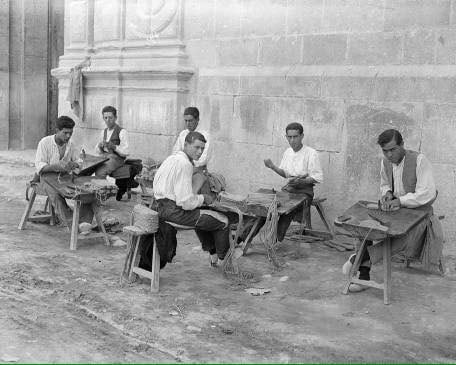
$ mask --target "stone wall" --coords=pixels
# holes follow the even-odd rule
[[[403,131],[406,147],[423,151],[432,162],[439,191],[439,198],[435,205],[436,211],[446,216],[444,223],[450,241],[455,235],[456,219],[452,213],[455,190],[456,165],[453,159],[454,154],[456,98],[456,2],[448,0],[270,0],[186,0],[184,30],[185,42],[191,63],[198,69],[192,85],[191,102],[201,108],[201,123],[212,132],[216,139],[216,156],[212,169],[226,173],[231,190],[244,191],[262,186],[279,186],[284,182],[263,166],[263,158],[270,157],[278,163],[285,147],[284,128],[288,122],[299,121],[305,125],[305,143],[318,149],[326,179],[316,194],[328,197],[327,205],[332,217],[342,212],[345,207],[359,199],[377,199],[381,152],[376,143],[376,137],[384,128],[395,127]]]

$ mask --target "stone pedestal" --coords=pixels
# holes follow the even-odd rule
[[[169,154],[174,137],[183,126],[182,117],[183,109],[186,105],[189,88],[188,84],[193,72],[188,63],[185,47],[181,39],[181,0],[146,1],[142,0],[67,0],[65,6],[65,53],[60,59],[59,68],[53,70],[52,74],[59,79],[59,114],[71,115],[77,122],[77,128],[73,139],[91,152],[104,125],[101,115],[101,109],[106,105],[114,105],[118,110],[118,123],[129,131],[132,156],[147,157],[162,159]],[[73,113],[66,98],[68,93],[70,69],[87,57],[90,57],[91,66],[83,69],[83,113],[78,116]]]

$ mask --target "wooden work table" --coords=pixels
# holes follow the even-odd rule
[[[359,201],[346,210],[341,217],[351,218],[344,222],[336,218],[334,224],[349,232],[355,238],[359,239],[361,243],[353,266],[343,291],[344,294],[348,294],[350,284],[354,283],[383,290],[384,294],[384,304],[389,304],[391,295],[391,240],[405,235],[416,225],[429,216],[429,209],[414,209],[402,208],[396,211],[390,212],[386,212],[376,209],[370,209],[366,207],[366,201]],[[383,245],[383,255],[384,277],[383,283],[379,283],[372,281],[359,280],[355,276],[361,263],[361,256],[367,246],[366,241],[376,241],[381,240],[379,244]],[[381,222],[385,228],[379,229],[363,225],[364,220],[375,220]]]

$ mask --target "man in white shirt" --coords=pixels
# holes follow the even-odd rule
[[[110,159],[104,163],[95,171],[95,175],[98,177],[104,178],[120,167],[124,165],[126,158],[129,154],[128,135],[126,130],[121,127],[116,123],[117,119],[117,110],[112,106],[105,106],[102,110],[102,116],[107,128],[102,131],[100,135],[100,140],[95,147],[96,154]]]
[[[189,132],[196,131],[202,134],[207,142],[201,157],[194,161],[194,173],[192,179],[193,190],[195,193],[202,192],[209,193],[209,176],[211,175],[208,171],[208,163],[210,162],[212,153],[212,146],[209,132],[206,131],[199,128],[199,110],[195,107],[187,107],[184,111],[184,121],[187,128],[180,132],[173,147],[172,153],[184,150],[185,140],[186,137]]]
[[[199,208],[204,204],[211,204],[213,200],[212,196],[207,194],[195,194],[192,188],[193,162],[199,160],[204,151],[206,142],[205,138],[200,132],[190,131],[185,138],[183,151],[178,151],[165,159],[155,174],[153,185],[154,194],[160,219],[182,225],[193,226],[204,250],[209,252],[212,266],[217,266],[219,260],[223,260],[229,247],[229,230],[227,217],[220,213]]]
[[[42,188],[46,193],[60,221],[66,223],[69,228],[71,228],[72,220],[72,211],[68,206],[63,196],[46,181],[57,180],[59,175],[68,173],[78,168],[79,152],[70,139],[73,133],[75,122],[70,118],[66,116],[60,116],[56,122],[56,134],[42,138],[38,145],[35,160],[36,171]],[[93,213],[91,208],[87,204],[82,204],[80,212],[80,222],[86,222],[91,223],[93,218]]]
[[[265,166],[271,169],[282,177],[288,179],[287,184],[281,189],[294,193],[307,195],[306,205],[310,204],[314,196],[313,185],[323,182],[323,175],[317,151],[311,147],[303,145],[303,126],[299,123],[290,123],[286,128],[286,137],[289,143],[290,147],[284,152],[281,163],[277,166],[269,159],[264,160]],[[278,222],[277,237],[278,241],[282,241],[290,224],[293,219],[300,221],[302,220],[302,206],[290,213],[285,215],[281,215]]]
[[[432,166],[426,157],[421,153],[405,149],[402,135],[396,129],[388,129],[378,136],[378,143],[382,149],[384,157],[381,162],[380,184],[381,202],[383,209],[394,210],[403,207],[423,210],[429,213],[428,218],[414,227],[407,236],[393,239],[392,244],[392,255],[400,254],[407,258],[420,258],[426,239],[426,230],[441,230],[440,223],[433,215],[432,204],[437,197],[437,193],[432,172]],[[367,250],[362,253],[362,262],[359,268],[359,280],[370,280],[370,266],[382,260],[382,245],[369,242]],[[441,257],[442,247],[442,242],[430,242],[431,263],[438,265]],[[348,274],[356,256],[352,255],[343,268],[343,273]],[[353,292],[364,290],[365,287],[352,283],[349,290]]]

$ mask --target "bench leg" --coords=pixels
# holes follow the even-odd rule
[[[105,241],[106,246],[110,246],[111,243],[110,242],[105,228],[101,217],[101,211],[99,205],[95,202],[93,203],[92,204],[92,210],[93,210],[96,221],[99,228],[103,234],[103,237]]]
[[[140,259],[139,250],[140,236],[136,236],[132,238],[132,243],[134,246],[133,256],[131,262],[129,273],[129,279],[131,282],[134,281],[135,275],[137,275],[133,272],[133,268],[138,266]]]
[[[312,227],[311,218],[311,213],[310,208],[311,206],[307,200],[303,202],[302,222],[301,222],[303,226],[303,230],[301,233],[301,235],[304,231],[304,228],[310,229],[311,231]]]
[[[74,207],[73,214],[71,231],[70,244],[70,250],[76,250],[77,248],[78,234],[80,213],[81,201],[75,199],[74,203]]]
[[[53,226],[55,225],[55,210],[52,204],[50,202],[49,204],[49,209],[51,217],[50,218],[50,225]]]
[[[328,220],[323,207],[321,203],[316,201],[315,206],[319,215],[327,230],[334,236],[334,232]]]
[[[160,257],[156,242],[154,237],[152,261],[152,267],[151,288],[151,292],[154,293],[158,293],[159,291],[159,286],[160,264]]]
[[[392,268],[391,263],[391,239],[387,238],[383,244],[383,255],[384,277],[384,283],[383,281],[384,289],[384,304],[386,305],[390,304],[391,292],[391,272]]]
[[[257,228],[261,220],[261,218],[257,218],[248,235],[245,241],[245,244],[243,250],[243,255],[245,256],[247,252],[251,245],[253,238],[252,239],[253,234]],[[238,242],[235,242],[235,246],[237,243]]]
[[[34,188],[32,188],[30,199],[26,208],[24,212],[18,227],[19,230],[23,230],[25,227],[26,223],[28,219],[35,200],[37,194],[36,193],[36,189]]]

